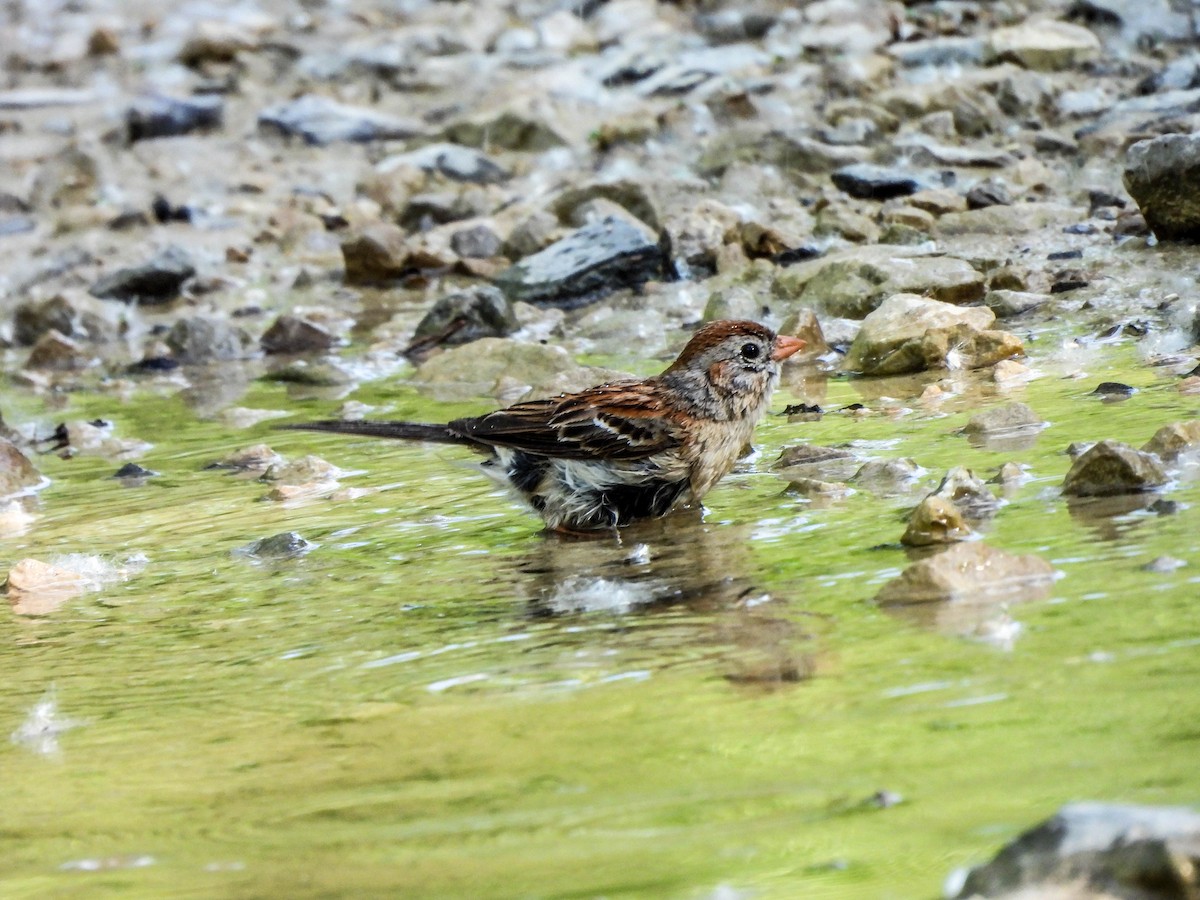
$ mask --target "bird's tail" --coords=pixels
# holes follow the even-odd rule
[[[396,421],[362,421],[320,420],[311,422],[284,424],[276,427],[283,430],[302,430],[396,439],[458,444],[471,443],[466,438],[451,431],[446,425]]]

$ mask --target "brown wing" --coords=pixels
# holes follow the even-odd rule
[[[605,384],[580,393],[522,403],[479,417],[454,420],[447,427],[453,433],[483,444],[506,447],[537,455],[570,459],[623,460],[640,459],[679,446],[683,429],[667,415],[654,383],[629,381]]]

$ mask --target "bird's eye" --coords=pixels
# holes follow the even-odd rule
[[[761,346],[756,343],[747,343],[742,346],[740,351],[742,358],[748,361],[758,359],[762,352]]]

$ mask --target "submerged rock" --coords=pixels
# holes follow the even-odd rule
[[[322,145],[338,142],[367,142],[381,140],[402,140],[419,136],[425,131],[422,123],[385,114],[368,108],[345,105],[325,97],[311,94],[264,109],[258,116],[259,128],[299,137],[309,144]]]
[[[972,417],[963,429],[965,435],[982,437],[1004,436],[1019,432],[1036,432],[1042,429],[1046,422],[1027,404],[1015,401],[988,409]]]
[[[1053,583],[1054,569],[1049,563],[1035,555],[1013,555],[978,542],[956,544],[947,550],[912,564],[880,590],[874,600],[883,606],[943,602],[993,603],[1023,599],[1030,592],[1037,593]]]
[[[639,287],[648,281],[662,277],[665,261],[663,250],[655,236],[619,218],[611,217],[586,226],[503,272],[496,280],[496,284],[510,300],[571,309],[585,304],[619,289]]]
[[[1063,481],[1062,490],[1065,495],[1086,497],[1095,496],[1108,496],[1151,491],[1165,484],[1168,479],[1156,456],[1135,449],[1127,444],[1111,440],[1101,440],[1075,460]]]
[[[7,573],[6,592],[13,611],[18,615],[34,617],[48,615],[72,598],[81,594],[89,587],[89,581],[77,572],[30,558],[19,560]]]
[[[951,543],[968,539],[971,535],[972,531],[955,503],[936,494],[931,494],[922,500],[910,515],[907,527],[900,541],[909,546],[926,546]]]
[[[1200,813],[1190,808],[1146,806],[1079,801],[1062,807],[1052,818],[1027,831],[1006,845],[991,862],[968,871],[953,896],[962,900],[973,897],[1057,896],[1120,897],[1129,900],[1195,896],[1200,887]]]
[[[1200,240],[1200,134],[1170,134],[1136,143],[1127,151],[1123,180],[1129,193],[1137,203],[1147,224],[1159,240]]]
[[[257,559],[286,559],[302,556],[314,549],[315,545],[305,539],[298,533],[293,530],[257,540],[246,546],[234,551],[236,555],[251,557]]]
[[[1200,418],[1173,423],[1161,427],[1141,449],[1146,452],[1155,454],[1163,460],[1169,462],[1174,462],[1182,455],[1200,450]]]
[[[512,305],[499,289],[489,286],[478,286],[465,291],[458,292],[439,298],[417,325],[410,351],[438,345],[460,345],[487,337],[504,338],[520,327]]]
[[[949,470],[940,482],[933,495],[954,503],[967,520],[979,523],[991,518],[999,508],[1000,502],[987,488],[985,483],[970,470],[962,466],[956,466]]]

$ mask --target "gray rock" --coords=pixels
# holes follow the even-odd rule
[[[474,397],[484,394],[496,396],[508,393],[523,393],[534,385],[548,382],[564,373],[581,370],[564,348],[555,346],[521,342],[506,338],[489,338],[485,337],[466,345],[452,348],[433,356],[419,367],[415,381],[432,390],[434,396],[444,399]]]
[[[856,485],[877,494],[885,495],[903,493],[911,489],[925,470],[910,458],[871,460],[860,466],[849,480]]]
[[[345,270],[345,283],[350,284],[371,284],[397,279],[412,271],[413,267],[409,259],[410,255],[404,232],[397,226],[387,223],[376,223],[364,227],[360,232],[347,236],[340,244]]]
[[[299,317],[285,314],[280,316],[262,336],[259,343],[263,351],[268,354],[294,354],[320,352],[328,350],[336,344],[336,337],[321,325]]]
[[[14,443],[4,438],[0,438],[0,498],[32,489],[43,483],[43,478],[36,468]]]
[[[420,122],[392,116],[368,108],[345,105],[322,96],[311,94],[267,108],[259,114],[258,123],[261,129],[271,130],[289,136],[300,136],[307,144],[324,145],[337,142],[368,142],[381,140],[406,139],[420,136],[425,130]]]
[[[481,184],[499,183],[509,178],[509,172],[489,156],[474,148],[446,142],[440,142],[425,146],[413,151],[388,157],[375,166],[378,173],[386,175],[403,166],[413,166],[428,172],[435,172],[453,180]]]
[[[913,194],[920,190],[937,186],[931,179],[910,170],[893,167],[886,167],[865,163],[857,163],[840,168],[832,173],[831,178],[835,186],[851,196],[862,199],[884,200]]]
[[[1050,299],[1049,295],[1029,292],[1010,290],[990,290],[984,297],[983,304],[993,311],[998,318],[1010,318],[1037,309]]]
[[[617,180],[594,183],[567,189],[552,203],[551,210],[564,222],[574,222],[576,210],[591,201],[598,199],[608,200],[626,210],[651,230],[658,231],[660,227],[659,215],[654,203],[642,184],[631,180]]]
[[[1167,483],[1167,476],[1157,458],[1152,454],[1141,452],[1126,444],[1110,440],[1101,440],[1074,461],[1063,482],[1062,491],[1067,496],[1109,496],[1150,491]]]
[[[983,64],[991,49],[983,39],[973,36],[961,37],[937,37],[929,39],[895,43],[889,46],[887,52],[902,65],[909,68],[956,66],[962,65],[977,66]]]
[[[63,149],[49,158],[36,172],[30,194],[30,203],[34,208],[43,210],[90,204],[95,198],[99,181],[99,164],[92,154],[72,145]]]
[[[992,30],[989,35],[990,50],[1001,61],[1013,61],[1027,68],[1042,71],[1056,71],[1075,67],[1100,56],[1101,46],[1099,39],[1086,28],[1058,20],[1028,20],[1018,25]]]
[[[254,342],[248,334],[225,318],[198,315],[179,319],[173,326],[165,340],[180,362],[195,364],[242,359],[251,355]]]
[[[965,197],[969,210],[977,210],[999,205],[1004,206],[1011,205],[1012,197],[1006,184],[1001,179],[989,178],[971,187]]]
[[[495,147],[508,150],[530,152],[539,152],[566,145],[566,141],[556,130],[543,121],[511,111],[507,111],[494,116],[460,121],[447,126],[442,135],[445,140],[470,147]]]
[[[1200,112],[1200,88],[1186,90],[1170,90],[1144,96],[1136,96],[1113,103],[1104,98],[1103,111],[1093,122],[1077,130],[1074,135],[1085,153],[1095,153],[1109,150],[1118,151],[1128,146],[1130,135],[1141,135],[1148,138],[1171,130],[1170,123]]]
[[[1121,897],[1130,900],[1192,896],[1200,887],[1200,813],[1190,808],[1144,806],[1081,801],[1063,806],[1054,816],[1008,843],[991,862],[970,870],[954,898],[1016,896],[1060,896],[1056,889],[1072,888],[1075,896]]]
[[[984,438],[1008,436],[1023,432],[1037,434],[1046,424],[1033,409],[1024,403],[1011,402],[999,406],[993,407],[977,414],[970,419],[963,430],[967,436]]]
[[[912,564],[880,590],[874,600],[885,607],[927,603],[995,603],[1028,599],[1043,592],[1053,584],[1054,570],[1050,563],[1034,555],[1013,555],[978,542],[959,543],[940,553]]]
[[[218,95],[202,95],[185,98],[176,98],[154,95],[136,99],[126,112],[127,135],[130,142],[156,138],[180,136],[197,131],[206,131],[221,128],[224,118],[224,100]]]
[[[1138,84],[1139,93],[1145,94],[1163,91],[1192,90],[1200,87],[1200,54],[1194,53],[1173,59],[1162,69],[1144,79]]]
[[[178,297],[183,283],[193,276],[196,270],[188,254],[178,247],[170,246],[143,265],[121,269],[96,281],[89,290],[90,295],[103,299],[112,299],[145,305],[158,305],[168,303]]]
[[[1010,206],[998,205],[943,215],[938,221],[938,232],[946,237],[967,234],[1011,235],[1031,232],[1050,227],[1059,227],[1077,223],[1087,218],[1087,208],[1053,203],[1039,203],[1014,204]]]
[[[889,298],[866,318],[844,361],[845,370],[869,375],[892,375],[918,371],[948,364],[952,352],[955,365],[974,369],[1023,353],[1020,341],[1006,332],[989,330],[995,315],[988,309],[979,307],[961,308],[911,294],[896,294]]]
[[[510,233],[502,248],[504,255],[513,260],[518,260],[543,250],[564,235],[557,217],[546,211],[537,211],[519,222]]]
[[[234,551],[235,555],[249,557],[257,559],[287,559],[302,556],[314,549],[316,545],[303,538],[298,532],[290,531],[257,540],[246,546]]]
[[[984,276],[963,260],[950,257],[917,256],[891,252],[886,246],[863,248],[865,252],[829,257],[827,263],[816,268],[817,274],[805,283],[802,299],[838,317],[861,318],[877,309],[888,296],[905,293],[925,295],[943,303],[964,304],[979,301],[985,294]]]
[[[1000,502],[987,488],[985,483],[970,470],[962,466],[956,466],[949,470],[931,496],[936,496],[953,503],[966,519],[973,524],[979,524],[991,518],[999,510]]]
[[[459,257],[485,259],[499,255],[502,247],[502,241],[493,229],[482,223],[468,228],[461,229],[453,233],[450,238],[450,247]]]
[[[509,335],[520,327],[512,305],[499,289],[489,286],[480,286],[439,298],[417,325],[412,346],[455,345],[468,343],[487,337],[500,338]]]
[[[926,139],[916,140],[911,139],[896,143],[898,148],[903,148],[907,153],[909,162],[914,165],[932,167],[1004,168],[1015,165],[1016,159],[1010,152],[986,147],[962,147],[937,144]]]
[[[1188,16],[1186,4],[1173,3],[1169,0],[1076,0],[1075,9],[1086,15],[1103,21],[1115,19],[1119,22],[1123,36],[1130,42],[1157,44],[1164,42],[1195,40],[1195,36]]]
[[[665,261],[663,250],[654,236],[621,219],[609,218],[584,227],[506,270],[496,280],[496,284],[510,300],[570,309],[583,305],[619,289],[639,287],[647,281],[662,277]]]
[[[1124,185],[1139,207],[1147,224],[1160,240],[1200,240],[1200,134],[1170,134],[1134,144],[1127,152],[1124,171]]]
[[[52,329],[69,338],[100,343],[112,341],[117,337],[118,327],[105,313],[103,305],[88,297],[60,294],[43,301],[26,301],[16,308],[13,318],[14,327],[13,336],[18,345],[31,346],[43,335]]]

